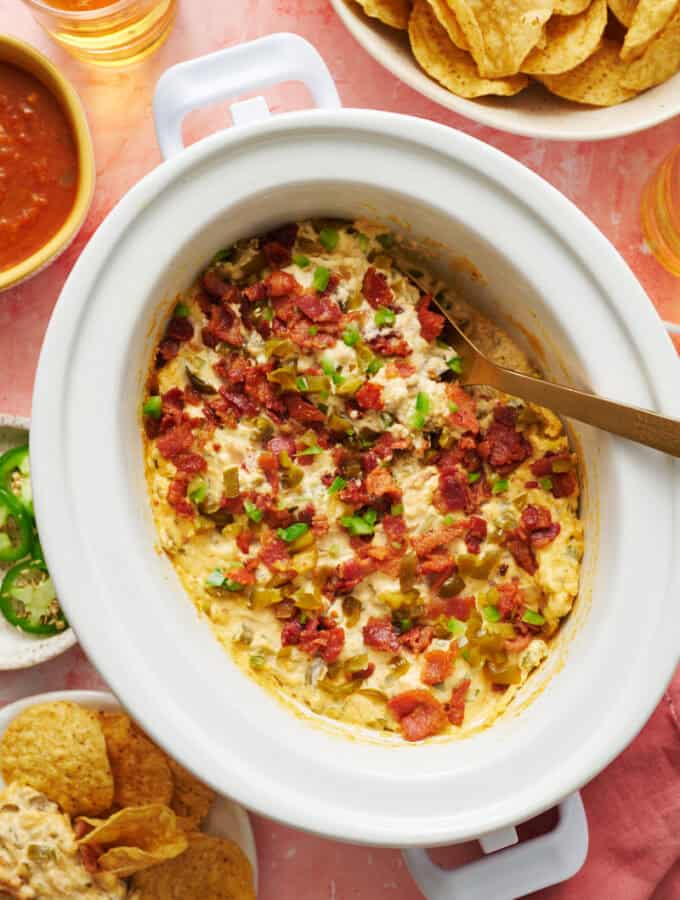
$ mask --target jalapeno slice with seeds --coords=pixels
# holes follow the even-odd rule
[[[46,636],[60,633],[69,627],[59,604],[54,586],[44,562],[34,560],[18,563],[7,572],[0,588],[0,611],[11,624],[29,633]]]
[[[0,487],[0,562],[14,562],[23,558],[30,552],[32,540],[32,529],[31,522],[20,502],[12,493]]]
[[[28,514],[33,515],[33,501],[30,476],[29,453],[28,444],[20,447],[10,449],[0,457],[0,487],[15,495]]]

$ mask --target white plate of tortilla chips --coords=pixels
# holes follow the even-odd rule
[[[680,114],[680,0],[330,0],[342,21],[369,54],[413,89],[441,105],[485,125],[525,136],[558,140],[602,140],[642,131]]]
[[[87,691],[61,691],[23,699],[0,710],[0,842],[5,850],[0,865],[0,884],[16,891],[33,889],[37,896],[141,900],[181,900],[190,896],[208,900],[255,900],[257,889],[257,860],[254,838],[247,812],[230,800],[216,795],[153,743],[125,713],[110,694]]]

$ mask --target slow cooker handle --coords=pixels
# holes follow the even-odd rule
[[[318,108],[335,109],[341,106],[337,90],[329,71],[316,49],[302,37],[291,33],[278,33],[175,65],[162,74],[157,85],[154,98],[154,115],[157,137],[163,158],[167,159],[184,150],[181,128],[183,120],[191,110],[288,81],[299,81],[307,86]],[[263,97],[257,97],[232,106],[233,124],[244,124],[267,117],[269,110]]]
[[[513,900],[568,879],[577,873],[585,861],[588,848],[588,830],[584,807],[579,793],[574,793],[559,805],[559,822],[550,833],[492,853],[489,857],[480,859],[451,871],[445,871],[434,864],[424,849],[406,849],[403,854],[412,877],[427,900]],[[490,853],[494,847],[489,835],[481,844],[486,853]]]

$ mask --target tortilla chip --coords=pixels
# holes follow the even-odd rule
[[[680,0],[640,0],[636,8],[621,50],[621,58],[625,61],[630,61],[642,55],[650,43],[667,25],[680,4]]]
[[[638,0],[608,0],[608,6],[618,21],[627,28],[631,25],[635,10],[638,4]]]
[[[59,701],[30,707],[22,712],[11,722],[0,743],[0,769],[6,783],[16,782],[27,785],[42,793],[61,807],[62,811],[72,816],[84,814],[99,815],[109,810],[113,802],[114,786],[103,733],[96,713],[71,702]]]
[[[588,8],[592,0],[555,0],[553,14],[567,16],[576,15],[582,12]]]
[[[197,830],[208,815],[215,796],[214,791],[205,785],[189,772],[172,759],[167,759],[172,775],[174,787],[170,805],[177,816],[181,826],[187,831]]]
[[[667,80],[680,71],[680,11],[678,11],[658,37],[649,45],[642,56],[630,64],[622,82],[623,86],[631,90],[641,91],[650,88]]]
[[[446,31],[450,39],[455,46],[462,50],[469,50],[469,46],[456,17],[446,0],[428,0],[433,12],[439,23]]]
[[[435,17],[427,0],[416,0],[409,24],[409,35],[414,56],[426,73],[456,95],[467,98],[472,98],[491,94],[508,96],[518,93],[527,85],[528,79],[522,75],[504,79],[487,79],[480,76],[473,60],[469,54],[457,48],[450,40],[447,34]]]
[[[481,76],[488,78],[497,78],[515,75],[519,72],[522,63],[528,54],[536,45],[541,37],[543,27],[553,13],[553,0],[448,0],[467,41]]]
[[[594,0],[584,13],[572,16],[553,16],[546,26],[548,37],[547,47],[543,50],[534,48],[522,65],[522,72],[537,75],[554,75],[569,71],[582,63],[596,51],[600,43],[607,23],[608,13],[606,0]]]
[[[623,81],[630,65],[621,60],[619,54],[619,44],[613,41],[604,39],[598,51],[577,67],[560,75],[539,75],[535,76],[553,94],[575,102],[597,106],[611,106],[632,98],[637,92],[624,87]]]
[[[142,733],[126,714],[118,712],[102,712],[100,718],[114,780],[114,802],[117,807],[140,806],[155,803],[169,805],[173,790],[173,781],[165,754]]]
[[[252,872],[249,862],[239,847],[231,841],[199,833],[189,835],[189,847],[181,856],[135,875],[129,900],[186,900],[192,898],[203,900],[255,900]]]
[[[174,858],[183,853],[188,844],[186,835],[180,827],[173,811],[159,803],[123,809],[104,820],[82,817],[79,821],[94,827],[87,834],[78,840],[79,845],[94,846],[103,850],[97,861],[101,870],[123,878],[154,865]]]
[[[405,30],[408,28],[408,23],[411,7],[411,0],[355,0],[369,17],[375,18],[388,25],[396,29]]]

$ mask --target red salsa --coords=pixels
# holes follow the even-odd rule
[[[38,79],[17,67],[0,62],[0,271],[6,270],[32,255],[49,241],[64,223],[73,207],[78,183],[78,152],[69,120],[57,99]]]

